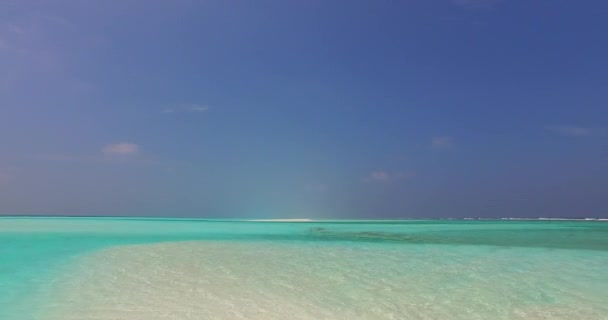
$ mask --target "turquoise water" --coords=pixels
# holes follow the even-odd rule
[[[64,218],[0,218],[0,319],[62,319],[380,319],[608,319],[608,223],[589,221],[387,221],[259,222],[171,219]]]

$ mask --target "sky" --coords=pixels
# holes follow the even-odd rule
[[[108,215],[229,218],[425,218],[466,217],[608,217],[608,18],[608,2],[597,0],[400,0],[348,1],[238,0],[160,1],[0,0],[0,215]]]

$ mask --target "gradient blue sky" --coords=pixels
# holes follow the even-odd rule
[[[608,216],[608,3],[604,1],[539,0],[243,1],[79,1],[0,0],[0,214],[131,215],[229,217],[393,218],[397,217]]]

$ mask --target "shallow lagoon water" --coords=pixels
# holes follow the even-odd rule
[[[587,221],[392,221],[260,222],[165,219],[53,218],[1,218],[0,226],[0,319],[26,320],[117,319],[482,319],[608,319],[608,223]]]

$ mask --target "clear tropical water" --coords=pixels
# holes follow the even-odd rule
[[[263,222],[144,219],[74,218],[0,218],[0,319],[16,320],[157,319],[608,319],[608,223],[580,221],[419,221]]]

